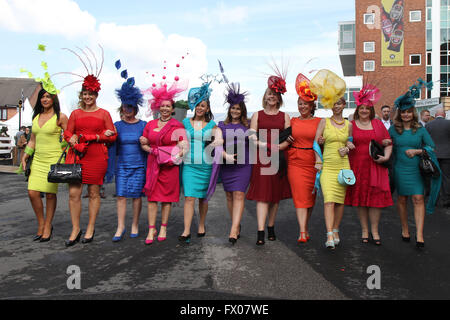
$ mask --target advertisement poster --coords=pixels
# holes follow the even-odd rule
[[[382,49],[382,67],[391,67],[404,66],[404,5],[406,0],[381,0],[381,19],[382,39],[381,43]]]

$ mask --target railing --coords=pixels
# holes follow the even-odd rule
[[[0,137],[0,158],[5,159],[12,159],[13,155],[13,148],[14,146],[12,137]]]

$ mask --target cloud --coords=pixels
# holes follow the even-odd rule
[[[199,23],[203,24],[207,28],[211,29],[218,25],[222,26],[232,24],[241,24],[247,21],[249,17],[249,8],[244,6],[240,6],[230,7],[226,6],[224,2],[218,3],[216,8],[211,9],[207,8],[202,8],[194,12],[186,13],[184,18],[188,21],[192,23]]]

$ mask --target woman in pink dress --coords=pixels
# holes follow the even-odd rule
[[[381,241],[378,228],[381,214],[381,208],[387,207],[393,205],[389,183],[388,169],[382,165],[389,160],[392,150],[392,146],[389,134],[382,122],[375,118],[375,114],[374,105],[378,99],[378,89],[373,86],[367,85],[358,93],[354,94],[357,106],[352,123],[353,129],[353,142],[355,149],[350,151],[349,156],[350,165],[356,177],[356,183],[352,186],[348,186],[345,201],[345,205],[357,207],[358,214],[362,229],[362,243],[369,243],[369,219],[371,224],[371,239],[374,244],[381,245]],[[377,160],[372,159],[369,152],[370,145],[372,140],[384,146],[384,156],[379,156]]]

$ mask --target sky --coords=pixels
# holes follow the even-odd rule
[[[189,88],[202,85],[201,74],[219,74],[218,59],[223,64],[227,78],[232,82],[239,82],[242,89],[249,92],[247,107],[250,112],[260,110],[268,76],[273,73],[270,65],[276,64],[288,70],[284,111],[297,111],[295,85],[296,76],[300,72],[311,78],[314,74],[314,70],[329,69],[342,76],[338,47],[338,21],[354,20],[354,0],[334,1],[330,0],[312,1],[295,0],[269,1],[265,0],[217,1],[173,1],[133,0],[124,1],[88,0],[0,0],[0,38],[2,42],[0,53],[0,77],[27,77],[19,71],[23,67],[37,76],[43,75],[41,61],[47,61],[50,73],[71,72],[83,75],[88,75],[78,58],[63,48],[76,49],[89,47],[101,61],[100,43],[104,50],[104,64],[100,79],[102,86],[98,101],[99,106],[110,111],[114,121],[118,119],[117,109],[120,105],[114,90],[120,87],[123,81],[113,65],[119,58],[131,77],[135,77],[137,86],[142,89],[147,89],[164,75],[170,80],[177,76],[189,82]],[[77,91],[82,86],[78,83],[63,89],[59,95],[63,112],[69,114],[77,105]],[[224,84],[213,83],[211,100],[213,113],[225,113],[227,107],[224,103]],[[54,84],[59,88],[79,79],[66,75],[53,76]],[[37,50],[38,44],[46,44],[47,50],[43,52]],[[146,104],[141,113],[145,119]],[[187,91],[179,98],[187,98]],[[91,58],[94,70],[95,63]]]

